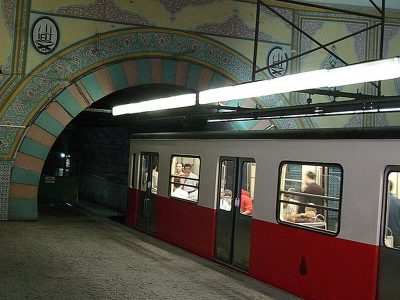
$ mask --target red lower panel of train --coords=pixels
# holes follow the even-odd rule
[[[212,259],[214,255],[215,217],[215,210],[202,207],[192,203],[162,197],[158,196],[156,203],[155,236],[160,239],[196,254],[207,259]],[[127,198],[126,225],[134,228],[138,221],[138,214],[140,203],[139,197],[140,191],[133,189],[129,189]]]
[[[378,261],[378,247],[371,245],[336,238],[288,226],[263,222],[258,220],[253,220],[250,266],[250,276],[307,299],[375,299]]]
[[[306,299],[375,299],[378,262],[378,247],[362,243],[354,242],[288,226],[253,219],[250,252],[250,276]],[[214,252],[216,211],[194,204],[162,197],[158,197],[156,207],[156,223],[155,236],[160,239],[208,259],[213,259]],[[127,215],[126,221],[128,226],[135,227],[137,220],[137,214],[139,206],[138,192],[130,190],[128,194]]]
[[[127,194],[126,215],[125,220],[125,224],[128,226],[134,228],[137,223],[138,214],[139,202],[139,191],[136,189],[129,188]]]
[[[156,229],[156,236],[161,239],[208,259],[212,259],[214,255],[215,217],[215,210],[202,207],[195,204],[167,198],[158,198],[157,206]]]

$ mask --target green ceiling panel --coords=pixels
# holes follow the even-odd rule
[[[55,136],[57,136],[63,131],[64,127],[65,126],[56,120],[50,115],[45,111],[43,111],[39,116],[35,122],[37,125],[49,132]]]
[[[148,59],[142,59],[137,61],[137,69],[139,76],[139,80],[140,84],[148,84],[152,83],[151,71],[151,67],[150,60]]]
[[[50,148],[46,147],[46,146],[35,141],[27,137],[26,137],[23,142],[20,148],[20,151],[26,154],[39,158],[45,161],[50,150]]]
[[[124,89],[130,86],[125,75],[124,69],[122,63],[117,63],[119,64],[115,64],[108,67],[108,70],[111,77],[114,85],[117,91],[118,90]]]
[[[65,90],[57,96],[56,100],[70,115],[74,117],[78,115],[83,109],[82,107],[68,90]]]
[[[105,96],[105,95],[101,87],[94,74],[95,73],[91,73],[80,80],[80,81],[94,101],[96,101],[100,99]]]
[[[13,170],[11,178],[11,182],[25,184],[34,185],[38,186],[40,179],[40,173],[31,170],[15,167]]]
[[[166,84],[175,85],[176,81],[177,63],[177,61],[171,60],[164,60],[163,65],[163,74],[164,80],[162,81]]]

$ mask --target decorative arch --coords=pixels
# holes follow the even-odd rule
[[[100,99],[116,91],[143,84],[164,84],[181,86],[195,90],[201,90],[249,81],[251,77],[251,62],[229,48],[204,37],[166,30],[131,29],[106,34],[100,37],[88,39],[62,51],[57,57],[45,62],[33,72],[32,80],[23,83],[14,98],[7,103],[1,122],[13,118],[15,123],[26,125],[26,130],[17,130],[8,150],[15,159],[11,172],[8,203],[8,220],[28,220],[37,219],[37,195],[41,172],[47,156],[55,140],[69,122],[84,109]],[[260,123],[245,125],[259,129]],[[291,127],[298,127],[294,121],[289,120]],[[284,104],[280,98],[278,105]]]

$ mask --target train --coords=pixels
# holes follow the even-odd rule
[[[400,130],[396,128],[377,129],[369,128],[352,129],[286,130],[264,131],[155,133],[133,134],[130,139],[129,182],[125,224],[204,258],[232,269],[305,299],[400,299],[400,286],[397,274],[400,266]]]

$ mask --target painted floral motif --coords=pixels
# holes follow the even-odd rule
[[[357,114],[352,117],[351,118],[344,127],[348,128],[349,127],[362,127],[363,125],[363,116],[359,114]]]
[[[10,33],[10,35],[12,35],[14,31],[14,22],[16,6],[15,5],[17,1],[13,0],[3,0],[0,2],[2,6],[3,15],[5,19],[5,24]]]
[[[150,22],[136,14],[134,14],[128,11],[124,11],[118,8],[113,0],[95,0],[92,4],[86,5],[82,5],[70,6],[59,8],[56,12],[57,14],[76,17],[93,19],[114,22],[122,23],[126,24],[149,25],[153,25]]]
[[[366,58],[366,42],[367,34],[368,33],[365,32],[358,34],[353,37],[355,40],[355,49],[359,61],[364,61]],[[366,28],[366,24],[352,23],[348,23],[347,25],[346,23],[346,28],[352,33],[354,33]]]
[[[391,40],[399,31],[399,27],[390,26],[386,26],[384,31],[384,35],[383,52],[383,57],[387,57],[388,49]]]
[[[293,10],[290,10],[285,8],[273,7],[274,11],[275,10],[287,20],[291,22],[293,22]],[[261,7],[261,11],[268,16],[273,18],[277,18],[281,19],[279,16],[272,11],[267,8],[268,7],[262,6]],[[289,23],[282,20],[287,27],[291,29],[292,29],[292,27]]]
[[[11,176],[12,161],[3,161],[1,162],[0,163],[0,182],[5,184],[0,184],[0,220],[7,220],[8,216],[7,217],[8,211],[8,203],[9,187],[9,183]],[[0,149],[1,149],[3,145],[3,141],[0,140]]]
[[[197,6],[202,5],[209,4],[214,2],[214,0],[160,0],[160,4],[161,2],[167,10],[168,11],[172,14],[175,14],[183,9],[184,7],[189,6]]]
[[[375,119],[375,126],[380,127],[385,127],[389,126],[389,125],[386,119],[384,114],[380,113],[374,115]]]
[[[255,30],[245,25],[242,19],[239,16],[235,15],[230,17],[229,17],[227,21],[220,23],[216,23],[200,25],[195,29],[199,32],[209,34],[213,34],[232,37],[238,37],[243,38],[254,39],[255,35]],[[271,41],[272,39],[270,35],[259,31],[259,39],[263,41]]]
[[[314,36],[317,31],[321,29],[323,22],[321,21],[305,19],[302,23],[302,28],[308,35],[313,36]],[[302,36],[301,52],[303,53],[311,49],[312,41],[311,39],[303,35]]]

